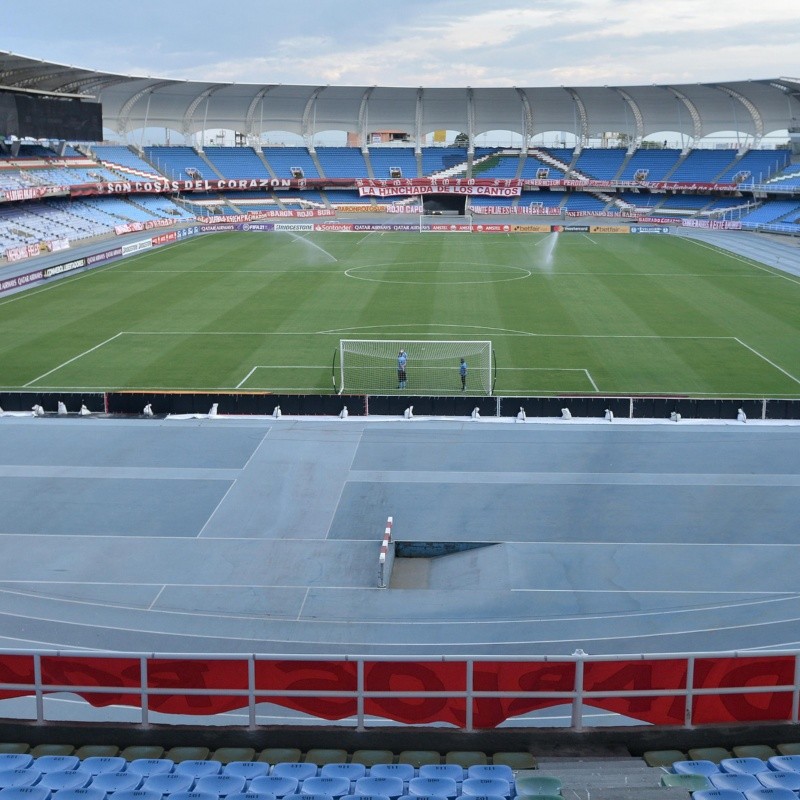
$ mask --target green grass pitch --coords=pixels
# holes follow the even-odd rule
[[[800,279],[694,241],[673,236],[560,233],[502,235],[376,233],[226,233],[196,238],[0,300],[0,388],[7,390],[78,391],[123,389],[332,392],[331,363],[340,338],[491,339],[497,357],[496,394],[669,394],[728,397],[800,397]]]

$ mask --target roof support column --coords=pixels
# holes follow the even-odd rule
[[[326,87],[320,86],[313,91],[306,104],[303,114],[301,126],[301,134],[306,146],[311,153],[315,152],[313,138],[315,133],[316,121],[316,103],[319,95]]]

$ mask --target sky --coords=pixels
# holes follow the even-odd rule
[[[793,0],[533,0],[234,0],[138,0],[133,4],[115,0],[37,0],[33,5],[5,0],[0,29],[0,50],[91,69],[135,75],[232,82],[372,86],[574,86],[697,82],[800,76],[800,2]]]

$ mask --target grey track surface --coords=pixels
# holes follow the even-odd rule
[[[579,647],[592,654],[697,651],[799,646],[800,638],[797,520],[800,516],[800,426],[604,423],[526,423],[455,420],[218,419],[156,420],[5,417],[0,422],[0,646],[115,649],[124,651],[373,654],[566,654]],[[377,590],[377,556],[386,516],[394,515],[397,541],[478,542],[487,546],[433,559],[399,560],[392,589]]]

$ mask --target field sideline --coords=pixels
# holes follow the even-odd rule
[[[190,240],[0,300],[0,388],[50,391],[153,390],[331,392],[332,358],[340,338],[491,339],[498,360],[496,394],[671,394],[713,397],[800,397],[800,279],[698,242],[673,236],[557,234],[486,235],[377,233],[366,234],[221,233]]]

